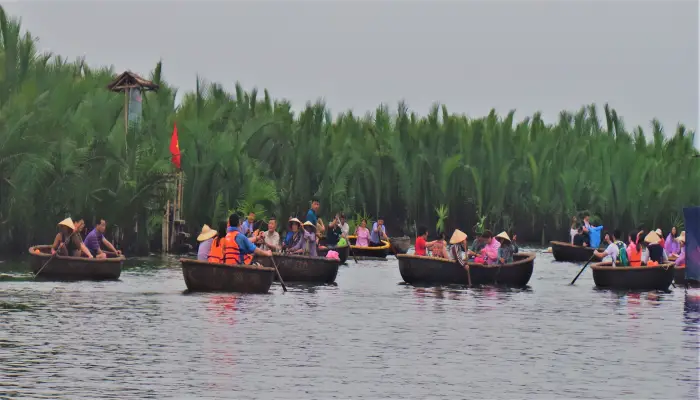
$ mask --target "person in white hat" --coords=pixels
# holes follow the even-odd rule
[[[467,234],[460,230],[456,229],[451,237],[449,242],[452,246],[451,245],[450,252],[452,258],[460,263],[460,265],[465,266],[466,262],[464,258],[460,256],[460,251],[464,252],[465,257],[467,256],[468,248],[467,240],[468,238]]]
[[[675,262],[676,267],[677,266],[685,266],[686,264],[686,244],[685,246],[686,238],[686,232],[682,231],[679,237],[676,239],[680,246],[681,247],[679,256],[678,257]]]
[[[296,246],[303,236],[303,233],[300,231],[301,227],[301,221],[295,217],[289,218],[288,226],[288,230],[287,234],[283,243],[282,250],[288,250]]]
[[[200,233],[197,238],[197,240],[199,243],[198,251],[197,260],[202,261],[207,261],[211,248],[213,240],[217,235],[217,231],[211,228],[206,224],[204,224]]]
[[[659,263],[664,263],[668,261],[668,256],[665,251],[665,250],[661,244],[662,239],[658,233],[652,230],[643,240],[647,243],[648,255],[649,260]]]
[[[513,254],[517,253],[517,248],[514,246],[512,241],[507,232],[504,231],[497,235],[495,239],[500,243],[500,247],[498,249],[498,263],[502,265],[502,264],[506,264],[513,263]]]
[[[71,218],[67,218],[58,223],[59,231],[55,238],[51,248],[51,253],[53,254],[57,253],[62,256],[80,257],[81,253],[90,258],[94,258],[90,252],[80,239],[75,226]]]
[[[300,254],[305,253],[313,257],[317,257],[317,252],[316,229],[316,225],[309,221],[307,221],[302,225],[305,230],[303,234],[303,239],[298,242],[295,246],[290,248],[289,251],[294,254]]]

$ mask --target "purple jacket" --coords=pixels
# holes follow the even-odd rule
[[[669,234],[666,238],[664,247],[668,255],[671,255],[672,253],[679,254],[680,250],[680,245],[670,233]]]

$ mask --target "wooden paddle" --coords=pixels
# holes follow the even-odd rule
[[[34,275],[34,279],[37,279],[36,278],[47,265],[59,254],[59,250],[67,244],[71,239],[75,232],[72,232],[64,242],[60,244],[56,251],[51,256]]]
[[[280,282],[284,292],[287,292],[287,289],[285,284],[281,276],[278,268],[273,256],[270,256],[278,278]]]
[[[575,277],[570,284],[570,285],[574,285],[575,282],[579,277],[584,270],[593,259],[596,258],[595,252],[592,256]]]

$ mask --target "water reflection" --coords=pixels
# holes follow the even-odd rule
[[[118,399],[165,398],[241,398],[280,399],[333,398],[463,398],[466,384],[475,398],[497,399],[558,397],[563,398],[684,398],[697,389],[697,374],[697,327],[700,320],[700,294],[643,292],[637,293],[594,291],[591,276],[582,276],[575,287],[569,286],[573,270],[550,262],[551,255],[539,255],[530,289],[455,286],[423,287],[395,284],[401,279],[396,261],[360,264],[340,270],[337,286],[289,284],[287,294],[275,283],[268,295],[205,293],[182,295],[185,288],[180,268],[167,257],[140,260],[125,270],[119,283],[0,281],[0,377],[0,398],[11,393],[29,398]],[[2,267],[2,273],[21,275],[27,266]],[[466,378],[464,366],[475,366]]]
[[[698,331],[698,324],[700,324],[700,290],[696,289],[689,289],[686,293],[684,299],[684,309],[683,313],[684,319],[684,331],[694,333],[694,338]]]
[[[235,315],[237,308],[237,304],[238,296],[234,295],[212,295],[209,299],[206,309],[209,313],[214,315],[218,321],[222,321],[231,325],[235,325]]]

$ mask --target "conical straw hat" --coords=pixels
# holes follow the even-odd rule
[[[652,231],[645,237],[644,241],[650,244],[655,244],[659,243],[661,239],[657,233],[653,231]]]
[[[458,229],[456,229],[450,239],[450,244],[457,244],[467,239],[467,234]]]
[[[511,240],[507,232],[504,231],[500,233],[496,236],[496,238],[500,238],[509,241],[507,242],[511,242]]]
[[[291,223],[296,223],[300,226],[302,225],[301,221],[299,219],[295,218],[291,218],[289,221],[288,225],[290,226],[293,224]]]
[[[75,231],[75,227],[73,222],[71,218],[67,218],[57,224],[60,226],[64,226],[69,228],[73,231]]]
[[[200,242],[207,240],[216,236],[218,232],[217,231],[212,229],[206,224],[204,224],[200,233],[196,240]]]
[[[304,228],[305,227],[311,227],[315,232],[317,228],[315,225],[309,221],[307,221],[303,223]]]

